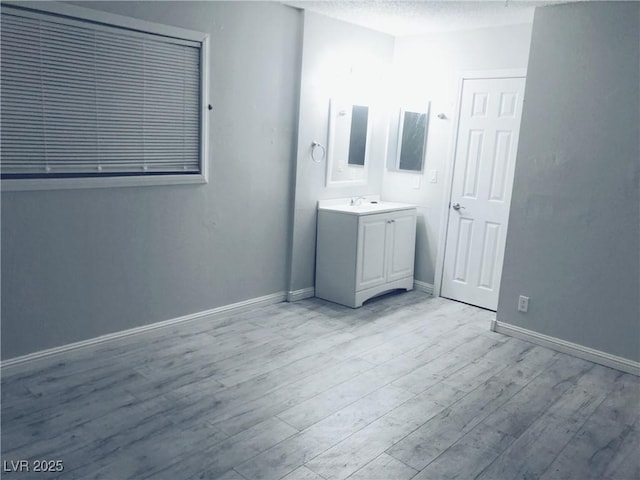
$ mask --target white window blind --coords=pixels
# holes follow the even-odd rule
[[[1,173],[3,179],[28,178],[197,174],[202,172],[201,139],[201,43],[43,13],[3,7],[1,31]]]

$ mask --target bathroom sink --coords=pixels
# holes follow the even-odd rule
[[[360,202],[353,205],[349,202],[332,203],[330,202],[320,202],[319,207],[320,210],[326,210],[337,211],[349,214],[358,215],[362,215],[387,212],[415,208],[415,205],[402,203],[381,201],[377,200],[371,201],[365,199]]]

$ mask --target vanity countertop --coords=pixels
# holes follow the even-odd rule
[[[415,208],[415,205],[404,203],[381,201],[377,198],[371,197],[365,197],[351,206],[351,199],[329,200],[319,202],[318,210],[332,211],[354,215],[364,215],[382,213]]]

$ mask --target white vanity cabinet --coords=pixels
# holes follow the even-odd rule
[[[360,307],[364,301],[381,293],[395,289],[412,290],[413,284],[416,226],[416,210],[414,206],[401,204],[380,203],[372,205],[327,207],[318,209],[318,221],[315,296],[354,308]]]

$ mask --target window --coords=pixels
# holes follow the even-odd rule
[[[58,4],[45,7],[47,12],[2,5],[1,46],[1,172],[3,189],[58,188],[142,184],[206,182],[206,74],[206,35],[69,6]]]

